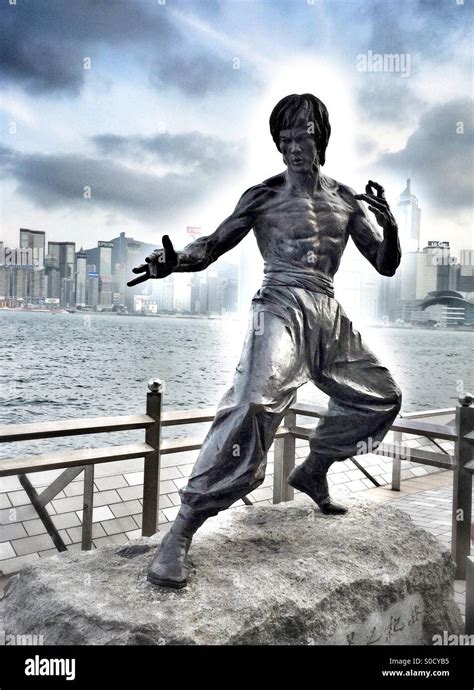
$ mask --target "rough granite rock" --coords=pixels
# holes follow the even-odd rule
[[[146,582],[146,573],[161,535],[134,541],[123,547],[115,545],[88,552],[70,552],[49,557],[25,568],[11,581],[0,604],[0,626],[8,634],[42,634],[45,644],[299,644],[431,644],[433,634],[464,632],[459,611],[453,600],[453,566],[449,554],[428,532],[416,527],[405,513],[383,505],[352,500],[347,516],[323,516],[308,499],[274,506],[246,507],[229,510],[209,520],[195,537],[189,554],[194,567],[187,589],[176,591],[159,588]]]

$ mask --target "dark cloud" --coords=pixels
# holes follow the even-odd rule
[[[473,198],[472,169],[473,101],[469,99],[460,99],[432,108],[423,115],[416,130],[409,138],[404,149],[395,153],[385,154],[376,162],[379,166],[404,175],[410,170],[411,176],[421,181],[431,204],[446,211],[457,211],[471,207]],[[464,133],[457,133],[462,126]]]
[[[59,93],[64,92],[79,93],[88,71],[84,70],[83,60],[87,56],[97,61],[101,48],[116,51],[118,61],[134,58],[139,60],[150,73],[150,81],[156,88],[171,84],[191,95],[205,94],[210,91],[216,91],[235,84],[232,74],[231,55],[228,62],[210,52],[204,52],[192,59],[186,57],[194,44],[192,33],[174,24],[168,11],[168,6],[153,2],[140,2],[136,0],[43,0],[19,0],[15,6],[3,1],[0,7],[0,16],[4,28],[0,53],[0,77],[7,81],[13,81],[34,92]],[[181,2],[173,4],[184,10],[204,11],[212,16],[219,12],[219,3],[202,4]]]
[[[402,52],[419,53],[425,55],[439,55],[452,49],[453,31],[458,31],[468,37],[470,28],[471,9],[466,1],[464,5],[458,5],[455,0],[448,2],[444,0],[398,0],[392,3],[385,0],[355,0],[351,5],[351,9],[360,22],[366,23],[370,28],[370,32],[362,47],[377,52]]]
[[[357,105],[360,113],[360,117],[384,124],[388,123],[401,126],[410,126],[416,122],[425,103],[411,86],[410,78],[402,77],[400,73],[358,73]]]
[[[215,56],[211,56],[204,53],[200,53],[190,56],[179,54],[160,55],[153,65],[150,72],[150,84],[159,90],[165,83],[171,85],[191,96],[202,96],[221,91],[230,86],[235,86],[244,78],[247,84],[255,81],[255,71],[249,72],[241,68],[234,70],[232,61],[233,57],[230,53],[227,60]]]
[[[164,163],[171,166],[176,165],[197,169],[207,174],[238,165],[242,157],[242,143],[224,141],[215,137],[195,132],[173,134],[166,131],[149,137],[133,136],[126,136],[107,134],[94,136],[92,139],[102,154],[124,157],[142,162],[150,160]]]
[[[97,143],[102,151],[108,153],[108,158],[95,158],[77,154],[59,155],[25,154],[2,147],[0,151],[2,174],[17,181],[17,192],[39,206],[47,209],[65,207],[88,209],[87,204],[105,211],[120,211],[133,217],[152,220],[171,217],[204,197],[223,181],[227,175],[232,176],[241,163],[241,157],[237,148],[225,142],[193,133],[189,135],[160,135],[148,139],[136,137],[128,139],[106,135],[98,138]],[[113,159],[112,155],[124,153],[132,159],[134,151],[148,151],[159,159],[169,163],[176,162],[190,166],[189,170],[158,175],[135,169]],[[84,199],[84,187],[91,187],[91,199]]]

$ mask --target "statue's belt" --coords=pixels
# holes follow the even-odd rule
[[[334,288],[333,281],[323,275],[315,274],[309,274],[293,271],[272,270],[270,271],[265,271],[262,287],[294,287],[324,294],[330,297],[334,297]]]

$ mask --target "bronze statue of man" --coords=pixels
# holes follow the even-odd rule
[[[232,385],[221,401],[186,487],[181,492],[182,506],[170,531],[166,534],[149,570],[148,580],[157,585],[178,588],[186,586],[188,574],[186,559],[192,537],[205,520],[257,488],[265,478],[266,456],[280,422],[296,398],[297,388],[309,380],[330,397],[328,411],[310,437],[310,454],[289,476],[288,483],[312,498],[324,514],[341,515],[347,509],[333,501],[328,493],[327,472],[332,463],[355,455],[361,441],[374,448],[382,440],[401,407],[401,392],[389,372],[369,350],[334,296],[333,280],[349,237],[380,274],[393,277],[401,258],[397,225],[385,198],[383,186],[370,180],[363,195],[321,173],[330,134],[329,116],[325,105],[312,94],[286,96],[275,107],[270,118],[270,131],[287,167],[285,171],[245,191],[232,214],[210,236],[198,238],[182,251],[175,251],[168,236],[163,236],[163,249],[156,250],[133,272],[142,274],[129,285],[151,278],[162,278],[173,272],[201,271],[239,243],[253,229],[264,263],[264,282],[252,300],[249,328]],[[366,201],[383,233],[375,229],[361,201]]]

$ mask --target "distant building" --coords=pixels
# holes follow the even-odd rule
[[[84,251],[87,263],[96,267],[96,271],[99,275],[99,299],[98,306],[108,308],[112,307],[113,301],[112,268],[112,257],[113,243],[108,241],[99,241],[97,247],[90,249]]]
[[[99,274],[96,270],[96,266],[93,264],[87,264],[86,268],[87,272],[86,293],[86,302],[88,307],[97,308],[99,304]]]
[[[208,271],[207,280],[207,309],[209,314],[220,314],[222,310],[222,299],[221,284],[218,273],[215,271]]]
[[[76,277],[75,288],[76,306],[82,308],[87,306],[86,296],[87,288],[87,257],[81,246],[81,250],[76,255]]]
[[[11,296],[18,302],[28,303],[28,294],[29,292],[28,288],[30,280],[30,274],[33,270],[33,268],[29,266],[16,266],[10,269],[12,273],[11,276]]]
[[[461,292],[470,293],[474,293],[474,250],[470,249],[470,250],[465,249],[460,251],[459,262],[458,289]]]
[[[411,252],[420,250],[420,236],[421,210],[419,207],[417,197],[412,193],[411,186],[411,181],[408,177],[405,188],[398,198],[395,213],[399,229],[399,234],[402,250]]]
[[[76,269],[75,262],[76,259],[75,242],[55,242],[48,242],[48,255],[49,259],[57,260],[59,272],[59,297],[61,301],[61,306],[66,307],[75,307],[74,288],[74,281]],[[49,294],[49,285],[48,287],[48,297],[57,297],[58,295]]]
[[[45,232],[20,228],[20,248],[25,249],[27,248],[32,250],[33,256],[33,265],[38,269],[44,269],[45,249]]]
[[[138,294],[150,295],[153,288],[153,284],[159,281],[150,281],[146,284],[142,283],[130,289],[126,284],[133,277],[132,269],[138,265],[144,262],[145,257],[155,249],[155,246],[138,241],[126,236],[125,232],[121,232],[119,236],[109,241],[112,246],[111,261],[112,269],[112,298],[114,304],[125,305],[130,312],[135,311],[135,303],[134,296]]]
[[[45,259],[46,291],[48,299],[58,299],[59,301],[60,296],[61,282],[59,266],[59,259],[55,257],[47,255]]]
[[[12,249],[4,246],[3,242],[0,242],[0,266],[1,270],[0,287],[0,297],[2,305],[6,306],[29,305],[35,305],[43,303],[46,295],[45,269],[41,268],[39,258],[41,254],[32,246],[28,246],[24,235],[22,239],[24,246]]]

